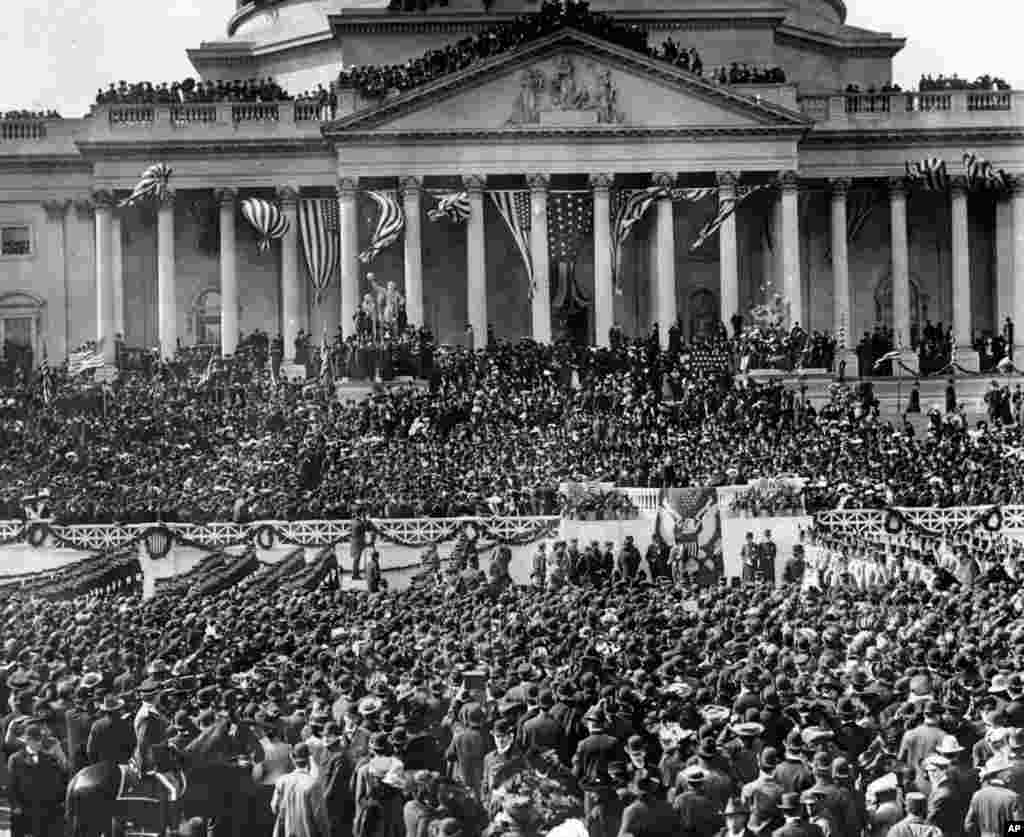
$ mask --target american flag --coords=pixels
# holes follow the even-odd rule
[[[340,248],[338,202],[334,199],[318,199],[301,199],[298,209],[299,230],[311,282],[316,290],[316,303],[320,304],[324,292],[331,282],[338,268]]]
[[[906,177],[909,182],[928,191],[944,191],[950,186],[945,161],[939,158],[932,157],[923,159],[912,164],[909,161],[905,163]]]
[[[654,201],[664,193],[664,187],[656,186],[638,190],[614,190],[612,194],[611,208],[612,222],[612,249],[611,260],[614,286],[616,294],[622,295],[621,276],[621,260],[624,245],[634,227],[644,216]]]
[[[852,242],[858,237],[876,205],[876,192],[872,189],[859,189],[851,192],[851,204],[847,219],[847,239]]]
[[[73,377],[87,371],[99,369],[104,366],[104,360],[102,355],[97,346],[97,349],[81,349],[70,354],[68,361],[68,374]]]
[[[41,377],[42,391],[42,397],[44,404],[50,404],[52,397],[52,387],[51,370],[48,361],[47,353],[44,346],[43,357],[39,369]]]
[[[720,197],[716,214],[702,226],[696,238],[689,248],[691,252],[695,251],[717,232],[726,219],[735,213],[740,204],[753,194],[767,187],[767,183],[748,187],[738,187],[733,197],[723,199]]]
[[[462,191],[437,195],[437,206],[427,212],[430,221],[438,221],[442,219],[446,219],[454,223],[465,223],[470,216],[471,208],[468,192]]]
[[[967,184],[969,189],[995,189],[1004,190],[1008,188],[1009,182],[1009,176],[1007,172],[1001,169],[997,170],[986,160],[973,152],[968,152],[963,155],[963,161],[966,171]]]
[[[547,212],[550,260],[554,264],[563,263],[574,264],[580,248],[593,229],[593,200],[590,191],[551,191],[549,195]]]
[[[397,241],[403,232],[405,224],[404,212],[398,198],[398,194],[396,190],[374,191],[367,191],[368,196],[378,205],[380,210],[377,225],[369,246],[359,254],[359,258],[364,264],[368,264],[375,258],[377,254]]]
[[[531,296],[535,288],[530,247],[531,211],[530,194],[528,190],[496,190],[488,192],[511,234],[525,264]]]
[[[164,163],[158,163],[147,167],[130,195],[119,203],[120,207],[133,206],[141,200],[152,198],[161,199],[168,191],[169,180],[173,170]]]
[[[331,387],[333,380],[330,357],[331,355],[331,349],[328,338],[326,325],[323,330],[320,359],[320,377],[322,385],[326,388]]]

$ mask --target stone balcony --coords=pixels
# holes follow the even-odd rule
[[[989,91],[959,90],[955,91],[838,94],[834,95],[805,95],[797,97],[800,109],[815,122],[815,129],[825,131],[892,131],[986,128],[1004,129],[1024,127],[1024,91]]]

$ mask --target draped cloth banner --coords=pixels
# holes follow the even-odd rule
[[[369,246],[359,254],[359,258],[364,264],[368,264],[384,249],[395,243],[400,237],[405,227],[405,220],[404,211],[399,201],[398,193],[394,190],[368,191],[368,196],[379,206],[379,214],[376,228]]]
[[[288,229],[289,223],[276,205],[264,199],[248,198],[241,202],[241,213],[259,234],[258,251],[264,253],[269,250],[272,241],[280,239],[284,236]]]
[[[996,169],[986,160],[973,152],[966,152],[963,156],[963,161],[966,171],[968,189],[975,190],[989,190],[1004,191],[1010,188],[1011,177],[1004,169]]]
[[[488,193],[510,232],[523,260],[527,275],[531,298],[535,290],[535,282],[530,247],[531,214],[530,194],[528,190],[495,190]]]
[[[338,268],[340,253],[339,224],[339,213],[338,204],[335,199],[302,199],[299,203],[298,211],[299,231],[311,283],[316,290],[316,303],[319,305]]]
[[[469,219],[471,210],[468,192],[462,191],[437,195],[437,205],[428,211],[427,215],[430,220],[435,222],[444,219],[454,223],[465,223]]]
[[[690,252],[694,252],[710,238],[715,235],[721,226],[730,216],[734,214],[740,205],[752,195],[764,189],[768,188],[769,184],[762,184],[749,187],[736,187],[735,196],[724,199],[719,198],[716,214],[704,224],[699,231],[697,237],[689,248]],[[686,192],[696,192],[701,193],[697,199],[701,199],[718,190],[708,189],[710,190],[680,190]]]
[[[130,195],[119,203],[120,207],[134,206],[140,201],[152,198],[161,201],[169,191],[169,181],[173,170],[164,163],[158,163],[147,167]]]
[[[908,161],[905,163],[906,179],[912,185],[927,191],[946,191],[949,187],[949,177],[945,161],[936,157],[930,157],[912,163]]]
[[[575,266],[580,249],[593,230],[593,199],[590,191],[550,191],[548,202],[548,219],[549,251],[553,272],[553,303],[556,310],[574,311],[589,307],[590,299],[576,281]]]

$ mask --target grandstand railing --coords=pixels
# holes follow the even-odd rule
[[[910,524],[933,532],[945,532],[969,526],[995,507],[991,505],[979,506],[962,506],[945,508],[925,507],[900,507],[895,509]],[[814,516],[816,521],[831,528],[842,529],[855,534],[884,530],[889,509],[838,509],[820,512]],[[1002,519],[1002,528],[1011,530],[1024,529],[1024,506],[1018,505],[998,506]]]
[[[661,501],[661,490],[657,488],[619,488],[618,490],[627,496],[636,508],[641,512],[654,512],[660,507]]]

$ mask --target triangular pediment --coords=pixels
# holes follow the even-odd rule
[[[364,134],[479,134],[547,131],[572,132],[630,132],[638,130],[660,130],[738,133],[780,133],[804,131],[809,123],[801,113],[740,94],[661,61],[569,28],[530,44],[444,76],[325,126],[324,135],[335,139]]]

